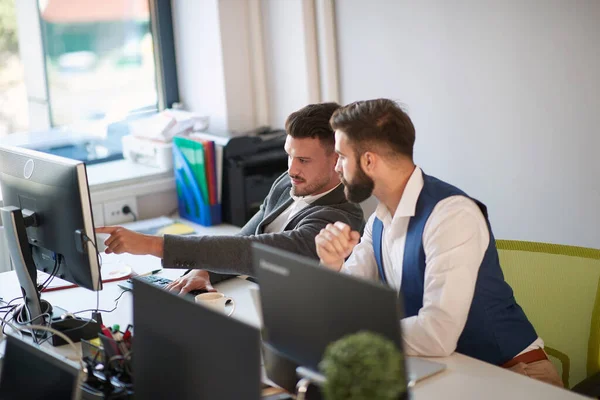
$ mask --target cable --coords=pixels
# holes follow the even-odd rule
[[[20,334],[21,338],[24,338],[23,331],[22,333],[21,329],[12,324],[12,323],[1,317],[0,318],[1,323],[2,321],[3,326],[6,325],[7,325]],[[5,334],[4,331],[4,327],[2,333]]]
[[[82,329],[86,326],[90,324],[93,320],[92,319],[88,319],[85,323],[79,326],[63,330],[62,333],[70,332],[75,330]],[[40,341],[39,345],[41,345],[45,343],[51,339],[55,335],[51,333],[50,335]]]
[[[78,314],[86,312],[94,312],[92,311],[101,312],[110,313],[115,311],[118,306],[118,303],[123,294],[129,291],[130,290],[123,290],[115,300],[114,299],[115,304],[114,308],[110,310],[90,309],[83,310],[72,313],[75,314],[73,315]]]
[[[12,318],[16,320],[17,324],[23,325],[22,329],[30,329],[32,338],[35,344],[40,345],[37,335],[38,335],[31,326],[30,322],[35,320],[44,315],[49,315],[47,322],[48,328],[51,324],[51,317],[48,313],[44,313],[28,321],[21,321],[18,319],[23,318],[22,312],[24,307],[26,310],[26,315],[31,315],[31,312],[26,302],[22,306],[22,308],[18,311],[17,318],[15,318],[15,311],[13,311]],[[43,322],[46,322],[44,319]]]
[[[111,310],[104,310],[96,308],[97,309],[88,309],[82,310],[72,313],[74,315],[86,312],[95,312],[93,311],[99,312],[110,313],[116,310],[118,306],[118,303],[120,299],[124,293],[128,292],[128,290],[123,290],[118,297],[114,300],[115,304],[114,308]],[[93,319],[88,319],[85,324],[81,325],[81,326],[68,329],[63,331],[63,333],[78,329],[81,329],[86,326],[93,321],[91,320]],[[48,336],[48,337],[43,339],[40,343],[40,345],[44,343],[52,338],[52,335]]]
[[[3,302],[7,304],[6,306],[2,306],[2,312],[4,312],[4,317],[5,319],[8,314],[11,314],[11,317],[9,321],[11,322],[15,319],[14,314],[15,307],[16,308],[20,306],[18,304],[12,305],[10,304],[17,300],[22,299],[22,297],[17,297],[12,299],[8,302],[4,301]],[[5,332],[5,327],[6,325],[3,318],[2,322],[3,321],[1,325],[3,335]],[[6,311],[3,309],[7,309]]]
[[[131,214],[133,217],[134,222],[138,220],[137,216],[133,211],[128,205],[124,205],[126,206],[123,206],[121,212],[122,210],[123,214],[128,215],[126,214]]]
[[[74,351],[80,366],[83,370],[85,368],[85,364],[84,364],[81,350],[76,347],[74,343],[69,337],[58,331],[52,328],[39,325],[31,325],[27,327],[31,329],[47,331],[60,337],[67,343],[71,346]],[[23,332],[26,329],[16,327],[9,322],[4,319],[0,317],[0,321],[4,324],[9,325],[14,331],[18,332],[23,340],[25,339]]]
[[[60,267],[60,255],[55,254],[54,252],[55,260],[54,265],[51,273],[45,281],[39,286],[39,290],[40,292],[47,288],[54,278],[58,272],[58,271]]]
[[[73,313],[74,315],[80,313],[88,311],[105,312],[111,312],[116,310],[117,306],[114,307],[113,310],[108,311],[99,309],[99,291],[96,291],[96,308],[87,310],[80,311]],[[93,246],[100,261],[100,264],[102,264],[102,258],[95,243],[83,232],[83,238],[87,241]],[[62,331],[62,333],[68,332],[79,329],[82,329],[93,321],[92,319],[88,319],[84,324],[73,328],[67,329]],[[39,344],[40,345],[46,342],[52,338],[54,334],[52,334],[42,340]],[[101,274],[98,274],[99,280],[99,287],[101,284]],[[119,296],[116,301],[121,298]]]
[[[52,328],[40,325],[31,325],[26,328],[30,329],[41,330],[49,332],[53,335],[57,335],[71,346],[75,352],[78,357],[77,358],[83,367],[82,357],[83,359],[81,350],[77,348],[73,341],[66,335],[64,333]]]
[[[29,320],[20,321],[18,319],[17,322],[20,325],[27,325],[36,320],[44,316],[51,317],[51,314],[47,313],[43,313]]]

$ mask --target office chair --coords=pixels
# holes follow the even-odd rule
[[[521,241],[497,240],[500,262],[506,281],[512,286],[516,298],[545,344],[545,350],[561,375],[565,387],[569,388],[600,371],[600,250],[580,247]]]

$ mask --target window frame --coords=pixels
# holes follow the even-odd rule
[[[29,121],[29,132],[47,131],[57,127],[52,124],[52,106],[49,93],[47,68],[45,60],[46,56],[46,48],[41,29],[42,21],[38,0],[18,0],[16,4],[17,21],[19,41],[19,51],[24,70],[24,77],[27,94]],[[157,113],[171,106],[179,101],[179,92],[176,63],[171,0],[147,0],[149,4],[151,33],[152,33],[155,70],[155,78],[157,90]]]

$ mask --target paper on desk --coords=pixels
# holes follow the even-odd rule
[[[119,262],[128,265],[132,270],[132,275],[143,275],[162,268],[161,260],[159,258],[149,255],[134,255],[126,253],[124,254],[103,254],[101,256],[103,263],[115,263]]]
[[[162,236],[166,234],[184,235],[195,233],[195,229],[191,226],[183,222],[174,220],[165,216],[147,220],[139,221],[123,225],[126,228],[141,233],[158,236]]]
[[[114,260],[114,262],[102,262],[101,272],[102,282],[105,283],[113,281],[127,279],[132,275],[133,271],[130,266],[122,262]],[[55,277],[54,277],[43,291],[43,292],[76,287],[76,285],[68,281]],[[47,280],[50,275],[38,270],[37,279],[38,284],[41,284]]]

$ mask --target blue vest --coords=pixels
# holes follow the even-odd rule
[[[494,237],[489,223],[486,206],[476,200],[472,199],[479,206],[486,220],[490,236],[490,241],[479,270],[472,303],[464,329],[458,340],[456,351],[461,353],[499,366],[513,358],[536,340],[537,334],[521,308],[516,302],[511,287],[505,282],[500,265]],[[410,219],[405,245],[402,271],[401,292],[403,296],[406,317],[415,316],[423,306],[424,278],[426,263],[422,240],[425,225],[436,204],[445,198],[456,195],[468,196],[460,190],[436,178],[423,174],[424,185],[417,202],[415,216]],[[383,267],[382,246],[383,223],[375,217],[373,228],[373,246],[381,280],[387,282]]]

